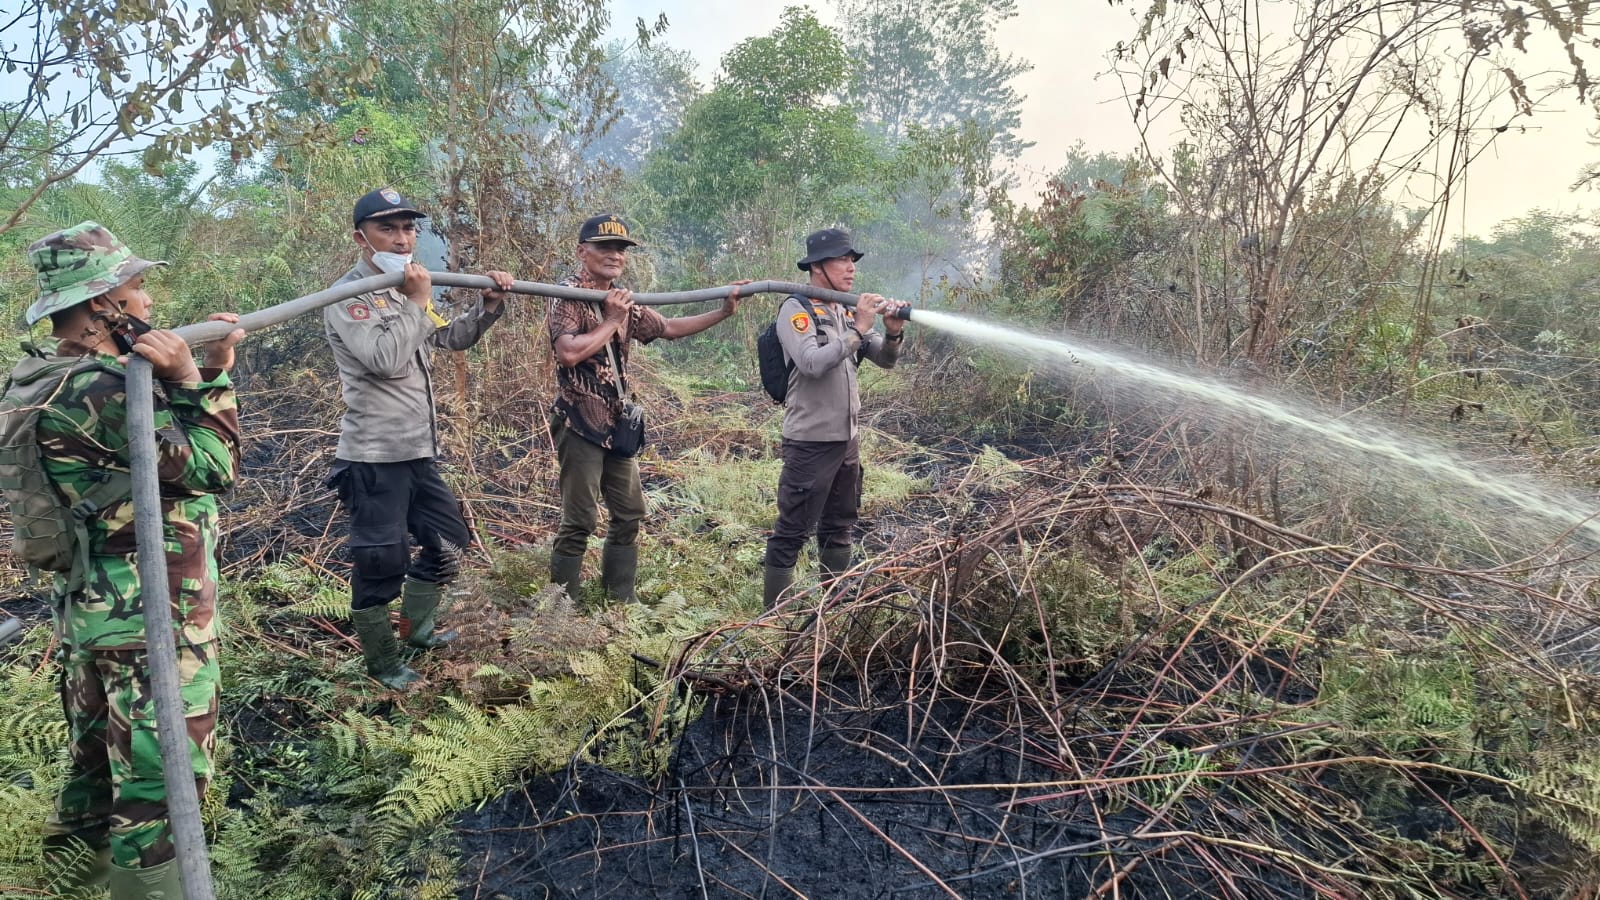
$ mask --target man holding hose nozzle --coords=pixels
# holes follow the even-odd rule
[[[350,515],[352,618],[369,675],[388,687],[402,691],[421,677],[400,660],[398,644],[389,622],[388,605],[399,596],[402,604],[401,634],[412,648],[433,649],[455,638],[454,631],[439,631],[436,620],[443,588],[457,573],[460,555],[472,541],[455,496],[440,477],[435,461],[438,449],[429,354],[434,347],[461,351],[473,346],[499,317],[512,277],[498,270],[485,273],[500,289],[483,291],[479,302],[448,320],[434,308],[429,270],[412,260],[422,213],[392,188],[381,188],[365,195],[355,202],[353,239],[362,252],[359,261],[338,283],[347,283],[383,273],[404,272],[403,284],[326,306],[324,312],[325,332],[335,357],[346,405],[335,463],[328,482]],[[408,531],[422,548],[414,561],[407,540]]]
[[[550,580],[578,598],[583,558],[589,537],[597,528],[599,500],[603,497],[610,519],[602,552],[602,582],[609,598],[631,603],[636,600],[637,536],[646,510],[634,447],[619,447],[619,438],[627,440],[625,416],[632,412],[629,360],[632,342],[647,344],[658,338],[672,340],[698,333],[736,314],[740,280],[717,311],[668,319],[652,308],[633,304],[630,290],[615,285],[623,271],[628,250],[638,245],[625,221],[615,215],[601,214],[586,220],[579,229],[576,253],[579,268],[560,284],[608,292],[602,304],[551,298],[546,321],[557,365],[558,393],[550,414],[550,429],[558,459],[562,518],[551,549]]]
[[[792,295],[781,305],[775,327],[787,361],[792,363],[782,433],[783,466],[778,487],[778,515],[766,547],[763,600],[770,610],[793,582],[800,549],[811,534],[816,532],[822,576],[830,580],[849,567],[863,484],[858,442],[859,396],[856,368],[864,358],[883,368],[892,368],[898,358],[906,322],[893,314],[907,304],[864,292],[852,313],[839,304]],[[853,247],[848,231],[831,227],[806,236],[806,255],[796,263],[814,287],[849,293],[854,283],[857,262],[865,255]],[[873,330],[874,318],[884,315],[884,333]]]
[[[201,797],[212,769],[219,682],[219,646],[214,625],[217,589],[218,501],[234,482],[239,436],[237,405],[228,374],[241,328],[209,346],[199,367],[182,337],[147,325],[153,300],[143,287],[146,271],[165,263],[138,258],[101,224],[86,222],[42,238],[27,249],[41,293],[25,314],[29,326],[49,317],[51,337],[25,346],[4,393],[0,472],[13,515],[15,553],[54,577],[51,599],[62,665],[59,686],[69,734],[69,770],[43,834],[52,892],[67,895],[108,884],[113,900],[180,897],[181,886],[156,727],[134,520],[126,397],[126,363],[134,353],[147,359],[158,385],[154,406],[157,469],[180,685],[192,769]],[[238,322],[237,315],[221,312],[210,320]]]

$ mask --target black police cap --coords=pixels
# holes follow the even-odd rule
[[[406,214],[416,218],[426,217],[424,213],[420,211],[390,186],[368,192],[356,201],[353,211],[353,224],[358,227],[366,219],[402,214]]]

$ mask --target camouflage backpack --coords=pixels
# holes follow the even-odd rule
[[[131,495],[131,478],[126,471],[103,469],[105,477],[89,489],[77,505],[71,508],[45,472],[37,435],[39,413],[73,376],[86,370],[107,368],[93,357],[65,358],[29,355],[19,363],[0,398],[0,486],[10,507],[13,529],[13,554],[37,570],[68,575],[69,590],[75,590],[87,569],[88,547],[87,520],[106,506]]]

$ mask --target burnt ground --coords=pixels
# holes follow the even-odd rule
[[[1073,775],[1041,763],[1050,757],[1020,729],[975,718],[972,704],[960,700],[910,705],[901,697],[812,696],[809,685],[789,693],[772,690],[716,699],[680,738],[668,773],[650,782],[585,764],[533,781],[460,819],[462,898],[694,898],[698,897],[963,898],[1088,897],[1121,872],[1120,897],[1197,898],[1216,896],[1201,863],[1170,853],[1160,867],[1137,865],[1139,852],[1108,854],[1103,836],[1131,834],[1146,823],[1142,816],[1114,813],[1080,793],[1046,785]],[[1304,896],[1303,888],[1264,869],[1234,872],[1237,895],[1266,898]]]

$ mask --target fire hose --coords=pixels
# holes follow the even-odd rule
[[[213,900],[214,895],[181,698],[176,646],[169,603],[144,603],[147,652],[171,826],[186,900]],[[140,355],[131,354],[127,368],[126,392],[139,578],[142,597],[169,597],[155,442],[152,368]],[[334,303],[383,289],[398,287],[404,279],[402,273],[389,273],[345,283],[239,317],[238,324],[207,321],[174,329],[192,346],[219,340],[237,328],[254,333]],[[797,294],[854,308],[858,295],[787,282],[762,281],[736,287],[725,286],[682,292],[632,294],[633,303],[649,306],[683,304],[725,299],[735,289],[741,297],[762,293]],[[580,301],[603,302],[606,291],[515,280],[509,292]],[[434,286],[490,289],[497,287],[489,277],[438,272],[431,273]],[[909,319],[909,307],[895,313]]]

